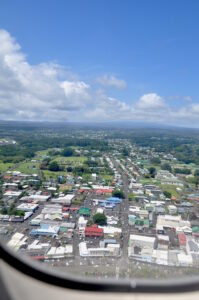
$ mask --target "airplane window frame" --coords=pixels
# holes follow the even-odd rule
[[[33,278],[48,284],[60,287],[74,290],[78,290],[94,292],[105,292],[132,293],[177,293],[199,291],[199,276],[189,277],[178,279],[157,280],[149,279],[123,279],[115,280],[111,279],[107,280],[101,279],[94,279],[78,277],[74,275],[69,275],[65,276],[61,273],[56,272],[39,265],[39,263],[33,262],[27,257],[22,258],[16,253],[15,253],[5,245],[0,242],[0,258],[9,265],[14,268],[26,275]]]

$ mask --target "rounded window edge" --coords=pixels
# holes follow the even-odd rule
[[[64,275],[55,271],[51,271],[35,262],[31,262],[29,258],[25,257],[21,258],[17,253],[13,253],[8,247],[0,243],[0,249],[1,259],[13,268],[26,275],[42,282],[45,283],[56,286],[73,290],[85,291],[89,292],[130,293],[175,293],[190,292],[199,291],[199,276],[191,277],[186,277],[179,279],[165,279],[167,280],[160,279],[156,280],[150,279],[119,279],[115,280],[111,279],[107,280],[101,279],[93,279],[80,277],[73,275]]]

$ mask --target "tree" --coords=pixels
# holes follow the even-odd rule
[[[74,169],[70,166],[69,166],[66,168],[67,172],[72,172],[73,170]]]
[[[161,169],[164,170],[168,170],[166,171],[172,172],[172,169],[170,164],[169,163],[165,163],[161,165]]]
[[[166,198],[171,198],[172,194],[171,193],[167,191],[163,191],[163,195],[164,194]]]
[[[89,226],[93,225],[93,221],[92,220],[88,220],[87,225],[88,226]]]
[[[21,217],[23,217],[25,215],[24,211],[19,210],[18,212],[17,210],[17,215]]]
[[[19,182],[18,187],[19,190],[23,190],[23,187],[21,183],[20,184]]]
[[[151,163],[156,165],[160,165],[161,163],[161,162],[160,158],[156,157],[152,157],[154,158],[151,158]]]
[[[186,168],[180,169],[182,168],[175,168],[174,170],[176,175],[177,174],[181,174],[190,175],[191,174],[191,170]]]
[[[4,215],[8,213],[7,208],[5,207],[3,207],[1,211],[1,215],[2,214]]]
[[[195,178],[196,177],[199,176],[199,169],[196,169],[194,173]]]
[[[193,180],[194,185],[195,183],[196,188],[198,188],[199,182],[199,176],[195,176]]]
[[[107,224],[107,219],[105,215],[101,213],[96,213],[93,217],[93,221],[94,223],[99,225],[102,226]]]
[[[134,200],[135,196],[133,193],[129,193],[131,194],[128,194],[128,200],[130,201]]]
[[[128,155],[129,157],[129,150],[126,148],[125,147],[122,151],[123,156],[127,157]]]
[[[64,149],[61,154],[65,157],[68,157],[73,156],[74,152],[72,148],[68,147]]]
[[[148,168],[149,173],[151,178],[155,178],[156,172],[156,168],[152,167]]]
[[[54,161],[50,163],[49,166],[49,170],[52,171],[56,172],[60,170],[58,163],[55,161]]]
[[[124,192],[121,190],[117,189],[112,192],[112,196],[124,199],[125,197]]]

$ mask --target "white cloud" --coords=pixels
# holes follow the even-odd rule
[[[186,106],[173,106],[165,101],[165,99],[156,93],[149,93],[142,96],[135,102],[128,104],[125,102],[107,95],[103,90],[95,90],[92,85],[80,79],[75,75],[67,71],[64,67],[52,62],[48,63],[44,62],[37,65],[31,65],[27,60],[20,47],[7,31],[0,29],[0,119],[9,120],[28,120],[41,121],[45,120],[52,121],[107,121],[130,120],[144,122],[163,123],[195,126],[199,126],[199,104],[188,100]],[[104,86],[110,86],[121,89],[126,87],[125,81],[112,76],[105,75],[97,80]]]
[[[193,101],[192,100],[192,97],[190,96],[184,96],[184,100],[185,100],[189,102]]]
[[[125,89],[127,85],[125,81],[123,79],[119,79],[112,75],[109,75],[105,74],[104,76],[100,77],[97,78],[97,82],[106,87],[113,87],[119,89]]]
[[[60,85],[64,90],[65,94],[67,97],[73,95],[73,94],[83,96],[81,97],[87,98],[88,96],[88,90],[90,86],[82,81],[73,82],[67,81],[63,81]]]
[[[165,103],[162,97],[161,97],[155,93],[150,93],[142,96],[139,100],[136,105],[138,109],[146,109],[150,110],[159,109],[165,108]]]

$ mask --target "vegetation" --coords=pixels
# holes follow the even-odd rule
[[[20,217],[24,216],[25,212],[24,214],[24,211],[17,210],[15,207],[15,204],[13,203],[9,206],[11,207],[6,207],[3,205],[1,210],[0,213],[6,215],[12,216],[13,215],[20,216]]]
[[[150,167],[149,169],[148,167],[149,174],[151,178],[155,178],[156,172],[156,168],[154,167]]]
[[[194,173],[195,178],[196,177],[199,176],[199,169],[196,169]]]
[[[60,171],[60,167],[58,163],[56,161],[52,161],[49,165],[49,170],[55,172]]]
[[[127,148],[123,148],[122,153],[123,156],[125,157],[129,156],[129,150]]]
[[[161,169],[164,170],[171,172],[172,172],[172,168],[170,164],[169,163],[165,163],[161,165]]]
[[[156,157],[152,157],[154,158],[151,158],[150,162],[151,160],[151,164],[158,165],[162,164],[161,163],[161,162],[160,158]]]
[[[101,213],[96,213],[93,217],[93,221],[94,223],[102,226],[107,224],[107,219],[105,215]]]
[[[175,168],[174,171],[176,174],[181,174],[190,175],[192,173],[190,169],[184,168],[183,169],[179,168]]]
[[[172,196],[171,192],[165,191],[163,191],[164,196],[167,198],[171,198]]]
[[[0,174],[1,172],[5,172],[14,165],[12,164],[14,163],[8,163],[1,161],[0,162]]]
[[[135,199],[135,195],[133,193],[129,193],[131,194],[128,194],[128,200],[131,201]]]
[[[61,155],[65,157],[69,157],[73,156],[74,152],[74,150],[70,147],[68,147],[64,149],[61,153]]]
[[[125,197],[124,192],[121,190],[117,189],[113,191],[112,194],[113,197],[116,197],[124,199]]]

